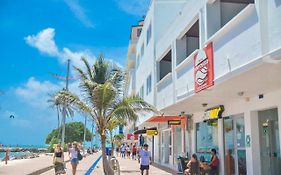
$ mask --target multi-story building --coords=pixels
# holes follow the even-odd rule
[[[184,1],[158,0],[153,0],[143,24],[143,30],[137,43],[136,51],[135,82],[134,86],[137,93],[147,101],[156,106],[163,116],[146,115],[141,117],[139,128],[155,126],[160,134],[146,140],[152,144],[154,162],[174,168],[177,163],[176,159],[179,154],[186,153],[190,154],[196,153],[201,160],[210,161],[210,149],[215,148],[218,152],[220,163],[220,174],[249,174],[256,175],[279,174],[281,170],[281,137],[281,72],[281,0],[188,0]]]

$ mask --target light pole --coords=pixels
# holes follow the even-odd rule
[[[85,114],[85,118],[84,129],[84,135],[83,142],[84,152],[86,148],[86,130],[87,118]],[[85,155],[85,152],[84,153]]]
[[[62,113],[62,133],[61,144],[64,148],[65,134],[65,126],[66,120],[67,110],[66,112],[67,108],[66,110],[68,103],[67,105],[64,101]],[[66,85],[65,90],[68,91],[68,86],[69,82],[68,84],[69,78],[69,71],[70,63],[70,59],[68,59],[67,72],[66,81]]]

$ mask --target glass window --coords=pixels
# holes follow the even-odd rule
[[[147,77],[146,86],[147,84],[146,91],[146,95],[148,95],[151,91],[151,83],[152,79],[151,78],[151,74]]]
[[[143,28],[138,28],[137,31],[137,37],[139,37],[141,35],[142,29]]]
[[[151,37],[151,24],[149,24],[149,26],[147,30],[147,39],[146,37],[147,43],[146,42],[147,46],[149,42]]]
[[[216,119],[216,121],[209,122],[211,121],[198,123],[196,125],[196,151],[199,152],[210,152],[211,149],[214,148],[218,151],[218,123]]]
[[[140,90],[140,97],[143,98],[144,98],[144,86],[142,86]]]
[[[143,57],[144,53],[144,44],[142,44],[141,49],[141,57]]]

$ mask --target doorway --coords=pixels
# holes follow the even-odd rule
[[[238,116],[233,116],[224,118],[224,136],[225,168],[225,174],[228,175],[246,175],[247,173],[246,162],[246,158],[245,137],[245,127],[243,114]]]
[[[279,138],[278,117],[278,113],[277,108],[273,108],[275,109],[271,109],[258,112],[259,122],[259,127],[260,143],[261,149],[260,153],[261,159],[261,171],[263,175],[276,175],[280,174],[281,170],[280,165],[281,165],[280,154],[280,143]]]
[[[167,130],[162,131],[161,138],[161,154],[162,152],[161,161],[164,165],[165,164],[169,165],[170,161],[172,141],[171,140],[171,129]]]

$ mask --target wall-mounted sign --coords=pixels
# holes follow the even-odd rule
[[[138,140],[138,135],[136,134],[127,134],[127,140]]]
[[[224,111],[224,107],[225,106],[222,105],[212,108],[206,110],[205,113],[206,117],[211,120],[214,119],[222,118],[222,114]]]
[[[158,135],[158,131],[156,130],[146,130],[146,134],[149,136],[153,136]]]
[[[181,125],[181,120],[168,120],[168,125]]]
[[[246,135],[246,147],[250,147],[251,145],[251,140],[250,135]]]
[[[214,74],[213,55],[213,47],[212,43],[210,43],[203,49],[199,50],[197,54],[195,54],[194,59],[194,70],[195,92],[197,93],[205,89],[214,85]]]

